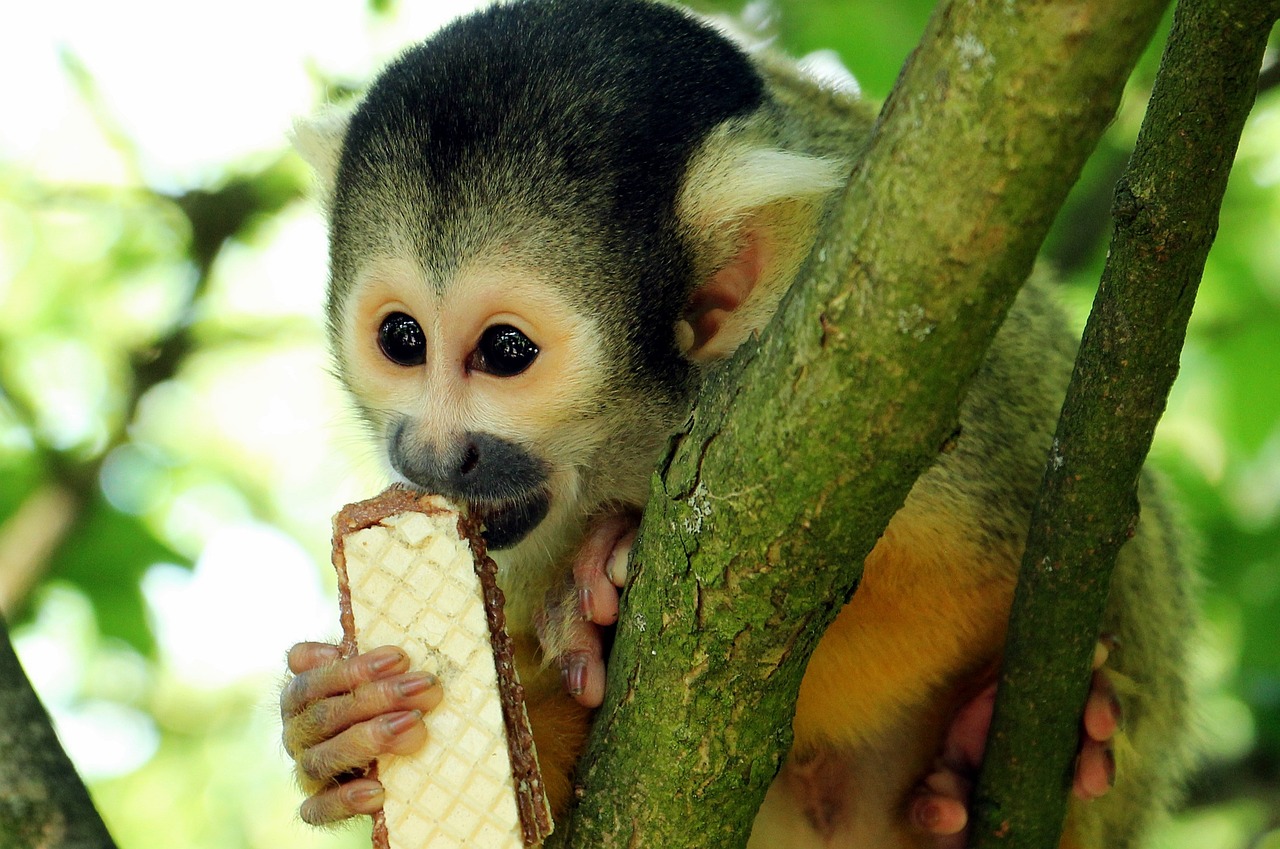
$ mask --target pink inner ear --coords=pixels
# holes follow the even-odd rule
[[[691,352],[697,352],[716,336],[725,322],[751,294],[761,276],[763,264],[763,255],[757,230],[749,229],[745,234],[743,243],[739,251],[703,285],[691,296],[684,316],[693,330],[694,338]]]

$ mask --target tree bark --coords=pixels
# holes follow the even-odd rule
[[[1031,265],[1049,223],[1116,108],[1123,85],[1163,11],[1163,1],[1066,0],[1023,4],[941,3],[885,106],[835,217],[768,334],[709,380],[687,431],[679,437],[647,508],[613,652],[608,693],[579,773],[582,801],[549,846],[685,846],[744,846],[752,818],[787,750],[795,700],[809,654],[856,584],[864,558],[920,473],[955,431],[959,399]]]
[[[0,849],[115,849],[115,845],[92,802],[86,789],[57,739],[48,716],[31,687],[12,648],[4,622],[0,618]]]
[[[1031,525],[1011,618],[992,728],[972,808],[971,847],[1056,848],[1073,776],[1081,713],[1088,690],[1091,660],[1117,554],[1138,521],[1138,479],[1177,370],[1186,329],[1207,256],[1217,230],[1219,209],[1238,142],[1257,90],[1259,65],[1280,6],[1275,0],[1181,0],[1132,159],[1117,187],[1111,248],[1069,388]]]

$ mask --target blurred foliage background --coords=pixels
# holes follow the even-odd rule
[[[122,848],[265,849],[367,846],[367,826],[315,832],[296,820],[297,796],[279,742],[275,701],[289,644],[336,635],[336,606],[328,565],[328,517],[338,505],[378,489],[385,479],[327,371],[320,319],[325,272],[324,228],[307,194],[308,176],[285,142],[290,119],[359,87],[396,51],[472,5],[472,1],[331,2],[321,15],[300,0],[234,1],[204,7],[139,0],[108,4],[52,0],[7,11],[0,46],[8,109],[0,130],[0,608],[13,627],[15,646]],[[1280,251],[1280,97],[1273,54],[1267,81],[1243,140],[1170,410],[1157,437],[1154,460],[1175,483],[1202,553],[1207,626],[1198,664],[1203,684],[1205,763],[1185,810],[1160,836],[1165,847],[1280,848]],[[834,51],[875,101],[883,98],[925,24],[933,0],[884,3],[807,0],[746,7],[736,2],[700,4],[705,11],[741,13],[740,26],[772,32],[790,52]],[[1064,293],[1082,324],[1107,246],[1111,189],[1133,143],[1158,58],[1158,41],[1135,74],[1122,110],[1063,212],[1044,252],[1064,276]]]

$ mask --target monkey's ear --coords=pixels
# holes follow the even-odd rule
[[[697,285],[675,330],[681,351],[692,360],[706,362],[728,356],[746,339],[766,325],[810,250],[827,197],[845,182],[849,168],[841,161],[756,145],[712,143],[694,159],[679,199],[679,214],[693,240]]]
[[[326,106],[310,117],[298,119],[294,122],[290,136],[293,147],[313,169],[321,197],[326,206],[332,197],[345,136],[357,103]]]

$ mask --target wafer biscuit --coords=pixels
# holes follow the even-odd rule
[[[338,573],[345,656],[390,643],[406,650],[413,668],[435,674],[443,684],[445,700],[424,718],[429,733],[426,747],[411,756],[381,756],[373,770],[385,789],[384,808],[374,822],[374,849],[516,849],[540,843],[551,831],[550,811],[543,788],[502,611],[502,595],[495,582],[496,568],[475,528],[445,499],[393,487],[375,498],[346,506],[334,519],[333,561]]]

